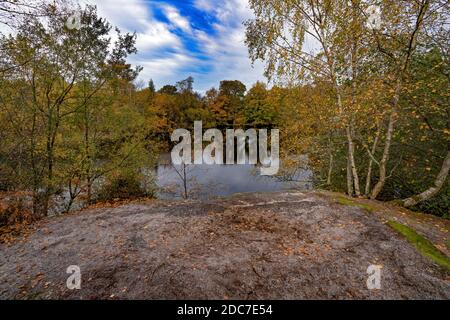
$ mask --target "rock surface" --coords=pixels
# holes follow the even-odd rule
[[[157,201],[137,202],[113,208],[90,209],[41,222],[29,238],[10,245],[0,245],[0,299],[6,299],[279,299],[450,299],[450,284],[447,273],[422,256],[412,245],[383,223],[389,210],[370,212],[361,207],[343,205],[336,202],[332,194],[291,192],[241,194],[230,198],[207,201]],[[449,221],[433,218],[427,224],[403,213],[396,213],[395,220],[408,219],[422,225],[432,241],[448,238]],[[368,265],[382,265],[381,290],[369,290],[366,283]],[[68,290],[66,268],[71,265],[79,265],[82,277],[81,290]]]

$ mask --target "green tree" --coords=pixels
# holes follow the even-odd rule
[[[154,83],[152,79],[150,79],[148,84],[148,88],[150,93],[153,94],[156,92]]]
[[[244,98],[246,90],[246,86],[241,82],[237,80],[225,80],[220,82],[219,92],[219,96],[217,104],[226,116],[225,120],[227,125],[234,125],[240,122],[238,117],[241,113]]]
[[[36,215],[45,215],[49,212],[50,201],[53,196],[62,192],[67,182],[72,187],[74,181],[78,181],[77,187],[70,191],[71,195],[78,195],[80,181],[92,178],[92,167],[94,162],[92,137],[95,133],[93,126],[99,114],[98,105],[94,104],[95,99],[107,84],[114,88],[118,82],[132,81],[137,74],[137,69],[132,70],[126,59],[127,54],[135,52],[134,46],[135,36],[119,34],[114,47],[110,52],[109,27],[106,21],[97,17],[95,7],[87,6],[83,16],[84,27],[80,30],[65,28],[66,17],[71,14],[72,8],[64,6],[60,7],[48,6],[46,10],[50,13],[45,24],[37,17],[31,16],[23,20],[16,35],[0,38],[0,46],[5,49],[0,60],[6,71],[1,76],[5,89],[1,93],[0,102],[4,116],[22,121],[8,123],[8,129],[25,154],[10,161],[10,167],[19,162],[23,168],[29,168],[17,173],[21,175],[22,187],[31,189],[33,196],[33,208]],[[82,130],[73,130],[78,122]],[[76,141],[80,141],[83,148],[79,149]],[[24,128],[17,132],[18,127]]]
[[[177,94],[177,90],[178,91],[176,87],[172,85],[164,85],[158,92],[158,93],[170,95],[174,95]]]

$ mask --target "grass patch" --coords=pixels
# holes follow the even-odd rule
[[[336,199],[338,203],[342,205],[358,207],[367,211],[370,213],[372,213],[376,211],[376,208],[370,205],[365,203],[361,203],[356,201],[354,201],[342,196],[340,196]]]
[[[391,200],[386,202],[394,206],[403,207],[404,202],[400,199],[394,199],[396,200]]]
[[[393,221],[389,221],[387,224],[392,228],[405,237],[410,243],[414,245],[419,252],[437,264],[447,269],[447,272],[450,272],[450,260],[445,254],[440,251],[428,240],[409,227],[400,223]]]

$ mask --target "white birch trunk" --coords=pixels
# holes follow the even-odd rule
[[[443,163],[440,171],[434,182],[434,186],[431,187],[418,195],[411,197],[407,199],[403,200],[403,205],[406,207],[410,207],[427,200],[431,198],[437,194],[442,188],[448,176],[450,168],[450,151],[448,151],[447,155]]]

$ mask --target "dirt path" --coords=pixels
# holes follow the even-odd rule
[[[289,193],[247,194],[205,202],[186,201],[180,202],[155,201],[130,204],[115,208],[91,209],[43,222],[38,229],[28,240],[8,246],[0,245],[0,298],[45,299],[52,298],[75,299],[134,299],[349,299],[353,298],[372,299],[400,299],[425,298],[450,299],[450,284],[447,273],[425,258],[409,243],[383,223],[386,219],[408,219],[410,224],[416,223],[430,240],[438,244],[449,236],[449,222],[442,219],[417,217],[411,214],[393,213],[385,206],[370,212],[359,206],[343,205],[336,201],[333,194],[287,192]],[[79,265],[82,275],[82,289],[71,291],[66,288],[66,268],[70,265]],[[366,285],[368,265],[382,265],[382,290],[368,290]]]

